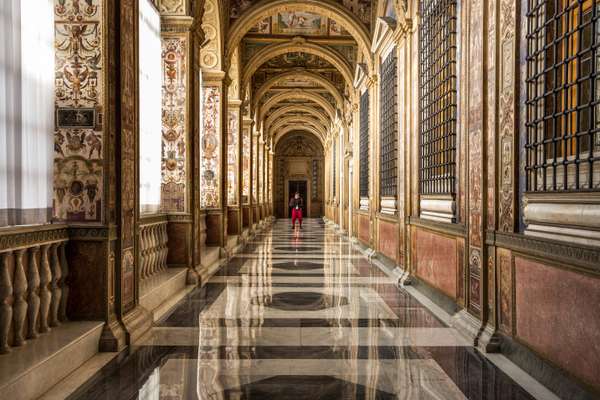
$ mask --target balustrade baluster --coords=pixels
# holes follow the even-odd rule
[[[141,257],[142,261],[141,270],[141,278],[143,279],[148,277],[148,231],[147,227],[143,227],[141,231]]]
[[[20,346],[25,343],[24,334],[24,324],[27,313],[27,303],[25,299],[25,295],[27,290],[27,280],[23,263],[23,257],[27,249],[20,249],[16,251],[14,274],[13,275],[13,329],[14,335],[13,346]]]
[[[63,322],[68,321],[67,314],[67,305],[68,297],[70,289],[68,282],[69,270],[68,263],[66,255],[66,249],[67,243],[66,242],[59,244],[60,258],[60,262],[62,270],[62,275],[61,284],[62,294],[60,303],[59,314],[59,320]]]
[[[12,318],[12,297],[13,291],[9,268],[10,266],[11,253],[7,252],[1,254],[2,258],[0,268],[0,354],[4,354],[10,352],[10,348],[8,342],[9,331]]]
[[[40,324],[39,333],[45,333],[49,331],[49,313],[51,301],[51,293],[49,287],[52,277],[49,259],[49,251],[50,245],[46,244],[41,247],[40,277],[40,290],[39,294],[40,298]]]
[[[58,254],[59,243],[51,244],[51,270],[52,276],[50,285],[52,293],[50,311],[50,326],[55,327],[60,325],[58,318],[58,314],[62,293],[60,282],[62,275],[62,270]]]
[[[167,266],[167,256],[168,248],[167,243],[168,237],[167,228],[167,224],[163,224],[162,226],[161,224],[161,241],[160,239],[161,247],[161,262],[160,266],[162,271],[166,270]]]
[[[28,306],[28,334],[26,338],[33,339],[38,337],[38,319],[40,307],[40,301],[39,292],[40,280],[38,258],[40,247],[36,246],[29,249],[28,276],[28,294],[27,298]]]
[[[157,261],[158,263],[156,248],[157,248],[156,225],[153,225],[151,228],[152,235],[151,236],[152,240],[151,251],[151,255],[152,260],[151,264],[152,268],[152,272],[151,270],[152,275],[155,275],[157,271]]]

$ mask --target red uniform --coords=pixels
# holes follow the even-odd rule
[[[295,226],[295,221],[298,220],[301,228],[302,224],[302,210],[303,202],[302,198],[292,198],[290,201],[290,207],[292,207],[292,224],[294,228]]]

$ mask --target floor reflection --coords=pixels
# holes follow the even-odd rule
[[[445,326],[406,292],[398,290],[392,281],[319,221],[306,220],[302,230],[291,231],[287,221],[277,222],[272,229],[257,236],[244,252],[221,269],[206,286],[193,292],[137,347],[119,357],[74,394],[73,399],[363,399],[531,399],[528,394],[478,353],[453,329]]]

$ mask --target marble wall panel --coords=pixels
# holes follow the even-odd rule
[[[398,228],[396,224],[390,222],[379,220],[379,250],[382,254],[396,262],[398,261],[397,256],[399,239]]]
[[[187,41],[185,37],[163,37],[162,42],[162,71],[163,75],[162,98],[162,158],[161,209],[165,212],[186,212],[186,186],[187,162],[186,158],[187,144],[187,122],[186,118],[187,98],[186,94],[187,86],[186,64],[187,60]]]
[[[413,263],[416,276],[444,293],[454,299],[457,299],[457,266],[458,262],[457,255],[457,243],[456,239],[447,237],[436,233],[419,228],[414,228],[414,233],[412,237],[414,242],[413,247],[414,251],[413,258]]]
[[[368,215],[360,214],[358,216],[358,237],[360,241],[364,244],[368,246],[370,242],[370,218]]]
[[[54,133],[54,181],[53,214],[55,220],[78,222],[100,222],[102,218],[104,169],[103,105],[104,65],[102,21],[102,0],[90,0],[82,4],[77,0],[55,0],[55,75],[56,129]]]
[[[600,279],[517,256],[515,260],[515,287],[516,337],[524,342],[538,353],[563,369],[592,385],[597,389],[600,389],[600,318],[598,307],[600,303]]]

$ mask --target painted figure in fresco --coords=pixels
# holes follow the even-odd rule
[[[300,229],[302,228],[302,216],[303,200],[299,192],[296,192],[294,196],[290,201],[289,205],[292,209],[292,228],[295,229],[295,223],[296,219],[298,220]]]

